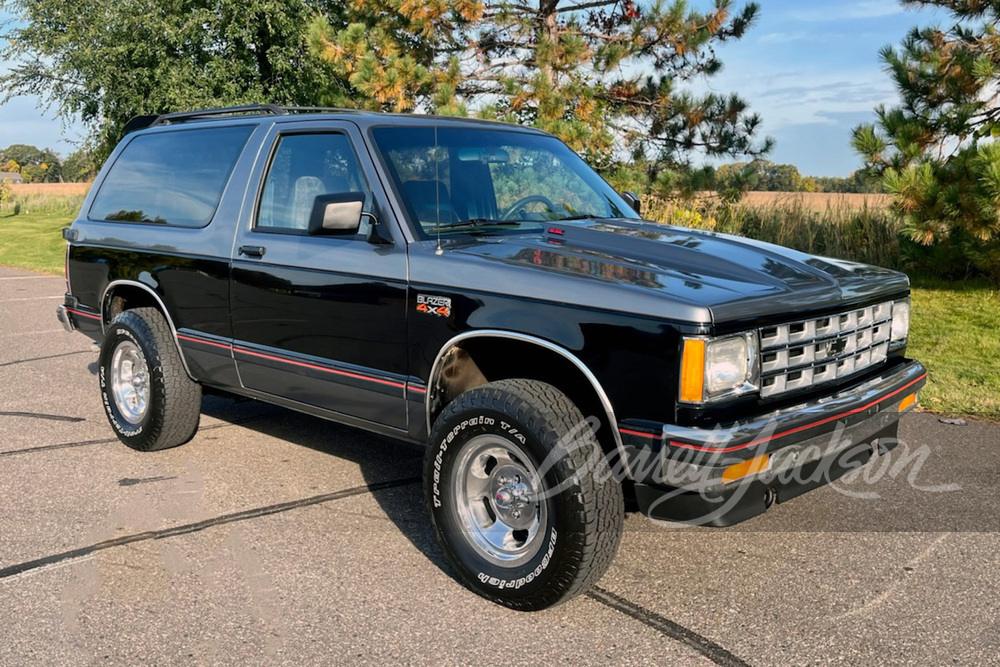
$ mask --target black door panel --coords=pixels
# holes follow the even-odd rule
[[[371,189],[368,183],[376,182],[364,152],[354,150],[345,157],[343,146],[351,147],[348,124],[336,124],[344,131],[303,134],[293,128],[271,138],[270,172],[260,200],[247,203],[244,223],[237,235],[231,273],[231,310],[236,361],[243,387],[395,428],[405,428],[406,338],[406,245],[372,245],[361,234],[346,237],[308,236],[300,225],[314,198],[338,188],[366,194],[366,211],[378,216],[383,195]],[[255,184],[264,181],[266,168],[261,164]],[[259,208],[262,227],[254,230]]]

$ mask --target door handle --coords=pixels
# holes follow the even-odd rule
[[[250,245],[245,245],[238,248],[238,255],[245,255],[249,257],[262,258],[265,254],[266,248],[262,246]]]

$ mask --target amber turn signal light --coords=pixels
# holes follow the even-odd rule
[[[911,407],[916,405],[917,401],[917,394],[911,394],[902,400],[899,406],[898,410],[900,413],[905,411]]]
[[[769,465],[769,455],[764,455],[743,462],[732,465],[726,468],[722,476],[723,483],[730,483],[754,474],[765,471]]]
[[[704,396],[705,364],[706,345],[704,340],[694,339],[686,339],[684,343],[681,368],[680,400],[686,402],[699,402],[703,400]]]

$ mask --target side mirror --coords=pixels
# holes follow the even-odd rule
[[[308,235],[350,235],[358,233],[362,217],[365,198],[364,193],[320,194],[315,199],[308,226]]]
[[[630,191],[626,191],[620,194],[636,213],[641,215],[641,201],[639,197],[636,193]]]

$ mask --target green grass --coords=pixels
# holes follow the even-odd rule
[[[996,420],[1000,418],[1000,292],[986,281],[973,280],[953,282],[917,278],[913,283],[911,337],[907,355],[922,361],[929,371],[929,381],[921,396],[922,409],[953,414],[976,415]]]
[[[61,235],[61,229],[69,225],[78,211],[83,197],[44,197],[30,196],[22,199],[0,205],[0,264],[20,268],[61,275],[64,270],[65,243]]]
[[[987,282],[972,280],[950,282],[939,280],[915,279],[913,286],[913,317],[909,355],[922,361],[929,369],[930,379],[922,394],[921,402],[924,409],[951,414],[975,415],[1000,420],[1000,293]],[[71,222],[81,204],[82,197],[29,197],[20,201],[20,214],[14,215],[14,203],[0,204],[0,264],[59,275],[63,272],[64,244],[59,230]],[[783,221],[773,227],[789,236],[780,240],[804,243],[806,239],[787,238],[799,234],[810,234],[810,239],[821,239],[814,219],[811,233],[804,229],[796,230],[786,221],[793,216],[782,216]],[[823,242],[833,245],[834,241],[828,236]]]

